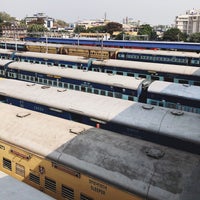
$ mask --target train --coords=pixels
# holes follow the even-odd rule
[[[87,59],[83,57],[77,56],[72,56],[52,54],[48,54],[32,52],[14,52],[7,50],[0,49],[0,59],[11,59],[17,61],[21,61],[39,64],[46,64],[49,66],[57,66],[70,68],[83,70],[100,72],[127,76],[144,78],[150,81],[153,80],[159,80],[179,83],[200,86],[200,68],[193,66],[186,66],[167,64],[132,61],[117,60],[111,59],[105,60],[93,59],[91,58]]]
[[[200,116],[199,114],[172,109],[130,101],[126,101],[121,99],[93,94],[72,90],[63,89],[27,82],[10,79],[0,79],[0,101],[5,103],[10,104],[44,113],[66,119],[71,120],[93,126],[131,136],[143,138],[157,143],[171,146],[193,152],[200,153],[199,143],[200,145]]]
[[[129,48],[150,49],[162,49],[167,50],[171,49],[185,51],[189,51],[200,52],[200,44],[198,43],[180,42],[176,42],[156,41],[140,41],[120,40],[100,40],[90,39],[70,38],[63,38],[43,37],[28,37],[24,38],[24,41],[39,42],[44,42],[59,44],[83,45],[90,46],[99,46],[123,48]]]
[[[17,199],[24,200],[55,200],[55,199],[48,195],[24,183],[1,171],[0,172],[0,189],[1,187],[0,194],[0,199],[5,200],[19,200]],[[18,166],[18,170],[16,170],[16,174],[20,172],[20,168]],[[1,155],[1,161],[3,160]],[[5,164],[3,167],[6,168]],[[0,140],[1,142],[1,138]]]
[[[0,60],[0,76],[6,78],[26,81],[51,86],[91,93],[123,99],[133,101],[147,103],[153,105],[163,106],[200,114],[200,92],[199,94],[200,87],[186,84],[172,83],[164,81],[149,81],[143,78],[138,77],[136,78],[132,77],[128,77],[117,75],[112,75],[104,73],[89,71],[83,71],[74,69],[58,67],[54,66],[48,67],[50,66],[39,64],[35,64],[24,62],[16,62],[8,60]]]
[[[109,131],[66,120],[2,103],[0,103],[0,130],[0,145],[1,149],[0,160],[0,170],[40,190],[58,200],[109,200],[113,199],[136,200],[161,200],[165,199],[170,200],[199,200],[200,192],[199,188],[200,182],[200,155],[195,154],[173,148],[134,138]],[[22,189],[19,194],[23,195]]]
[[[145,89],[149,83],[149,82],[144,79],[140,78],[128,77],[117,75],[111,75],[109,74],[90,71],[85,71],[59,67],[53,66],[50,67],[46,65],[39,64],[35,64],[24,62],[12,62],[9,60],[0,60],[0,76],[2,77],[14,79],[27,81],[31,82],[36,83],[69,89],[79,90],[85,92],[98,94],[120,98],[128,100],[138,101],[141,94]]]
[[[112,59],[127,60],[147,62],[158,63],[174,64],[181,65],[196,66],[200,67],[200,58],[199,54],[190,52],[169,51],[159,50],[125,49],[106,47],[102,47],[75,45],[68,45],[44,43],[22,42],[18,41],[16,42],[12,41],[5,43],[3,40],[0,44],[0,48],[7,49],[11,49],[17,51],[26,51],[46,53],[61,54],[67,55],[82,56],[87,58],[106,59]]]

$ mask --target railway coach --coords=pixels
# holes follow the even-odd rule
[[[112,132],[101,129],[97,129],[86,125],[46,115],[36,112],[13,106],[0,103],[0,130],[0,143],[1,147],[0,162],[1,162],[0,169],[12,176],[46,193],[59,200],[100,200],[122,199],[131,200],[161,200],[165,199],[170,200],[198,200],[200,195],[198,187],[200,183],[200,156],[153,143]],[[21,188],[19,194],[24,195]],[[34,193],[30,193],[31,198]]]
[[[192,85],[196,85],[200,86],[200,68],[198,67],[185,66],[168,64],[154,63],[140,62],[134,61],[112,60],[114,59],[103,60],[87,59],[83,57],[51,54],[36,53],[30,52],[12,52],[1,49],[0,52],[0,58],[5,59],[9,59],[39,64],[46,64],[50,66],[59,66],[69,68],[84,70],[100,72],[127,76],[144,78],[150,81],[153,80],[162,80],[166,81]]]
[[[15,105],[37,111],[63,118],[79,122],[128,135],[135,137],[140,137],[148,140],[182,149],[193,152],[200,153],[199,144],[200,146],[200,115],[198,114],[186,112],[175,109],[169,109],[151,105],[145,104],[108,97],[71,90],[61,89],[21,81],[6,79],[2,79],[0,82],[0,100],[6,103]]]

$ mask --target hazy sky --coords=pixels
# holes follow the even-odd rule
[[[141,22],[146,23],[153,25],[161,24],[165,25],[169,25],[174,24],[175,16],[183,14],[188,10],[195,8],[196,9],[200,9],[200,0],[78,0],[24,0],[0,0],[0,11],[3,12],[4,11],[14,17],[22,19],[27,16],[31,16],[36,13],[40,12],[44,13],[50,17],[63,20],[67,22],[76,22],[77,20],[90,19],[99,19],[104,18],[106,12],[107,19],[118,22],[122,23],[123,18],[129,17],[136,21],[140,20]]]

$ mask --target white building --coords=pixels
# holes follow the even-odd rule
[[[37,21],[38,19],[42,19],[44,21],[44,25],[47,29],[51,29],[53,26],[54,19],[49,17],[43,13],[37,13],[30,17],[26,17],[25,20],[26,24],[27,24],[33,21]]]
[[[194,10],[189,10],[185,13],[187,14],[177,16],[175,20],[176,25],[174,25],[184,33],[190,34],[200,32],[200,10],[196,10],[192,9]]]

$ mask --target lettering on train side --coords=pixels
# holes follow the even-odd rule
[[[89,178],[90,189],[93,191],[98,193],[102,195],[106,195],[107,187],[107,186],[94,180],[90,179]]]

